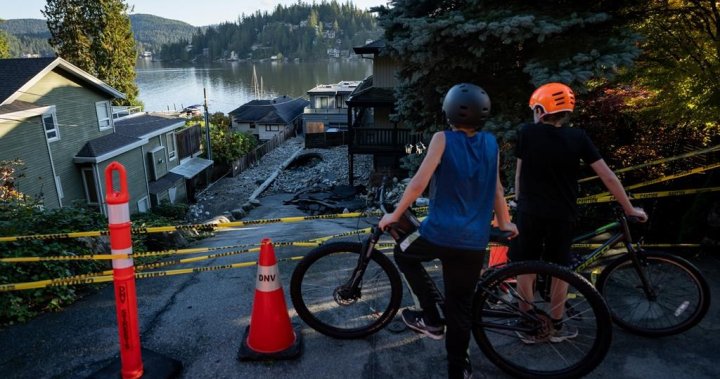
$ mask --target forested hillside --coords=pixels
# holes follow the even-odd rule
[[[146,14],[129,14],[135,40],[139,51],[150,51],[158,53],[162,44],[172,43],[179,40],[188,40],[196,30],[202,30],[184,22]],[[0,29],[7,32],[11,57],[20,57],[26,54],[38,54],[42,56],[53,56],[54,52],[47,41],[50,36],[45,19],[10,19],[0,25]]]
[[[335,1],[316,4],[306,4],[301,2],[288,6],[279,5],[271,12],[257,12],[251,15],[241,15],[237,22],[210,27],[193,35],[191,39],[163,46],[162,57],[166,60],[211,60],[244,58],[261,59],[277,56],[288,58],[322,58],[330,56],[338,57],[349,55],[352,47],[364,44],[366,40],[379,38],[383,32],[378,26],[374,15],[359,9],[353,4],[348,2],[341,4]]]

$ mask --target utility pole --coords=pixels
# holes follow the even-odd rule
[[[210,131],[209,114],[208,110],[207,97],[206,88],[203,88],[204,96],[204,105],[205,115],[204,119],[206,128],[205,127],[206,137],[206,141],[207,155],[209,160],[212,160],[212,153],[211,144]]]

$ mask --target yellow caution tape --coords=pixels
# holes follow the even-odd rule
[[[628,194],[629,198],[634,200],[678,196],[720,191],[720,187],[707,187],[705,188],[680,190],[640,193]],[[577,199],[577,204],[587,204],[609,202],[615,201],[614,196],[607,194],[600,194]]]
[[[627,172],[638,169],[672,161],[691,157],[712,152],[720,150],[720,144],[712,147],[678,155],[666,158],[663,158],[644,163],[615,170],[613,171],[617,174]],[[597,176],[593,176],[578,180],[578,183],[581,183],[596,179],[599,177]]]

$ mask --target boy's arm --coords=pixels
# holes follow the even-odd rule
[[[590,165],[611,194],[615,197],[616,201],[621,205],[626,215],[638,217],[643,222],[647,220],[647,216],[642,209],[633,207],[621,183],[613,171],[606,164],[603,159],[599,159]]]
[[[509,238],[513,238],[518,235],[518,230],[515,224],[512,223],[509,218],[509,212],[507,207],[507,203],[504,197],[504,189],[500,180],[499,171],[499,158],[498,161],[498,165],[496,177],[496,186],[494,200],[494,210],[498,225],[498,229],[510,232]]]

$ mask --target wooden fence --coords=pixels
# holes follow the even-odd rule
[[[258,146],[251,152],[233,162],[230,168],[230,176],[234,177],[235,176],[247,169],[259,161],[262,157],[276,148],[288,139],[296,136],[296,132],[295,127],[289,127],[277,134],[271,139]]]

